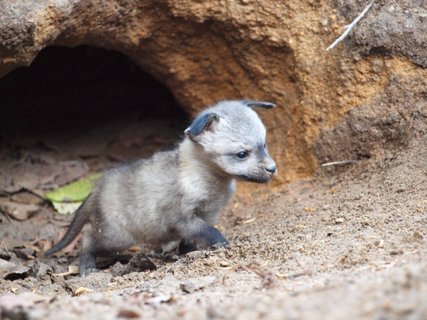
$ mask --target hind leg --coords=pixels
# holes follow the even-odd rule
[[[89,275],[90,273],[100,271],[96,266],[96,257],[111,257],[118,254],[121,251],[129,247],[135,243],[135,240],[130,235],[123,231],[121,233],[107,227],[103,228],[97,228],[98,232],[92,232],[92,228],[88,227],[83,233],[83,246],[79,260],[80,275],[83,277]],[[108,230],[111,232],[103,232],[100,230]]]
[[[84,277],[90,274],[90,273],[98,271],[96,267],[96,263],[97,251],[95,246],[96,240],[95,242],[93,238],[90,233],[91,230],[85,230],[83,234],[83,247],[79,257],[79,270],[80,276]]]
[[[91,273],[100,270],[96,268],[96,255],[90,252],[86,252],[82,251],[80,255],[79,262],[79,268],[80,276],[84,277],[90,274]]]

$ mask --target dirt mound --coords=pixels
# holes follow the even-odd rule
[[[427,132],[427,100],[425,88],[427,84],[426,78],[420,75],[416,77],[407,78],[398,76],[392,78],[385,89],[384,93],[379,95],[369,103],[358,108],[351,110],[334,128],[322,130],[316,142],[316,152],[320,163],[325,163],[337,161],[356,161],[362,159],[387,157],[392,150],[408,148],[408,142],[415,137],[419,138]]]

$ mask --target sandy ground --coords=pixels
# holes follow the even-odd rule
[[[173,256],[168,259],[149,256],[158,269],[131,273],[121,276],[115,272],[119,265],[84,278],[74,275],[61,275],[75,258],[78,246],[66,258],[15,260],[31,269],[24,275],[0,280],[0,319],[114,319],[118,318],[195,319],[340,319],[344,318],[405,319],[427,319],[427,136],[421,136],[410,142],[408,147],[388,153],[382,158],[363,160],[336,171],[334,167],[320,169],[316,177],[289,185],[283,191],[274,193],[266,185],[264,193],[270,196],[262,200],[235,197],[224,214],[219,227],[232,243],[228,249],[190,253],[184,257]],[[11,219],[3,221],[2,226],[14,227]]]

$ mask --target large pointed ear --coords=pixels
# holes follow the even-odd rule
[[[243,101],[242,99],[242,103],[251,108],[259,108],[270,109],[275,107],[276,106],[274,103],[263,101],[244,100]]]
[[[214,122],[216,122],[219,120],[219,116],[217,114],[213,113],[208,113],[200,116],[195,119],[191,124],[184,132],[191,140],[197,140],[197,136],[198,136],[205,131],[214,129],[213,128]]]

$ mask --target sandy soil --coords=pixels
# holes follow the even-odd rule
[[[334,167],[322,168],[316,177],[289,185],[283,191],[272,193],[267,185],[264,192],[270,196],[262,200],[235,197],[224,214],[219,227],[231,241],[230,248],[213,251],[193,252],[184,257],[173,256],[166,259],[148,255],[158,269],[119,275],[120,264],[84,278],[74,275],[61,275],[76,258],[78,246],[56,259],[35,258],[28,260],[11,253],[10,261],[29,267],[26,272],[0,280],[0,315],[7,319],[87,319],[146,318],[169,319],[173,318],[194,319],[263,319],[303,318],[312,319],[365,318],[388,319],[399,318],[416,319],[427,318],[427,249],[426,245],[427,205],[427,136],[421,135],[409,143],[407,148],[392,151],[382,158],[363,160],[347,165],[347,169],[336,173]],[[20,223],[21,227],[41,217],[52,222],[55,215],[47,209],[34,217]],[[11,240],[5,236],[2,246],[2,259]],[[13,228],[16,222],[3,218],[2,226]]]
[[[147,120],[148,110],[162,117],[173,112],[157,108],[160,104],[171,105],[163,90],[149,100],[140,100],[141,87],[152,93],[158,85],[146,86],[146,79],[133,70],[132,75],[109,72],[134,68],[126,60],[118,64],[109,58],[101,64],[96,50],[89,49],[89,65],[98,66],[94,72],[76,71],[77,66],[87,71],[87,66],[66,62],[68,73],[53,64],[52,51],[43,53],[50,66],[38,65],[34,72],[48,71],[66,76],[76,74],[71,87],[60,81],[45,82],[32,78],[34,94],[23,94],[21,90],[29,80],[2,82],[3,96],[15,90],[15,100],[5,97],[8,117],[1,118],[0,153],[0,319],[115,319],[119,318],[194,319],[365,319],[427,319],[427,126],[426,71],[408,61],[426,66],[423,41],[413,42],[425,36],[422,13],[415,1],[399,2],[406,10],[396,10],[397,1],[377,4],[348,40],[345,58],[336,49],[333,56],[323,50],[331,38],[366,5],[364,1],[349,2],[341,11],[345,21],[331,13],[329,2],[290,2],[277,13],[268,3],[260,26],[241,30],[241,24],[262,11],[256,10],[249,14],[242,10],[230,21],[227,15],[203,10],[195,14],[187,8],[200,5],[176,1],[171,22],[165,10],[163,36],[144,54],[130,54],[144,60],[148,69],[160,78],[168,79],[168,86],[189,105],[204,105],[204,100],[227,96],[272,96],[277,104],[286,106],[281,116],[273,113],[264,115],[270,124],[269,137],[273,143],[272,154],[281,164],[282,182],[312,173],[319,163],[351,159],[349,164],[321,167],[313,178],[290,184],[281,189],[272,183],[250,195],[248,188],[230,203],[218,226],[231,243],[230,248],[191,253],[183,257],[161,257],[142,247],[155,267],[133,249],[136,258],[122,257],[121,263],[107,264],[101,272],[82,278],[74,274],[80,245],[76,242],[53,258],[43,258],[42,253],[63,235],[70,217],[57,214],[42,197],[45,191],[122,161],[145,156],[175,140],[183,125],[177,118],[160,122]],[[113,124],[88,123],[63,129],[62,118],[81,118],[82,108],[93,111],[92,119],[118,109],[132,119],[119,119]],[[45,129],[37,138],[32,133],[16,138],[3,136],[3,129],[15,129],[19,134],[30,125]],[[204,38],[191,36],[203,19],[213,26]],[[80,77],[96,84],[105,82],[107,86],[83,95],[86,84]],[[53,135],[44,124],[54,122],[65,131],[62,136]],[[143,109],[136,117],[124,110],[126,106],[157,106]],[[170,42],[169,30],[180,31],[186,41]],[[192,63],[199,60],[225,69],[207,73],[205,63]],[[110,88],[124,88],[123,79],[131,79],[126,91],[118,92]],[[34,95],[47,85],[52,91],[40,96]],[[177,50],[177,55],[164,53],[164,46]],[[234,47],[233,33],[243,40]],[[102,69],[111,73],[113,79],[106,79]],[[284,34],[269,34],[270,30],[283,30]],[[54,106],[42,113],[37,107]],[[175,57],[192,57],[188,63]],[[194,39],[194,45],[187,45],[188,39]],[[265,70],[274,75],[266,79]],[[340,9],[345,2],[336,0]],[[255,33],[259,38],[246,40]],[[248,53],[248,43],[255,49]],[[263,27],[267,21],[272,28]],[[224,46],[228,51],[217,51]]]

